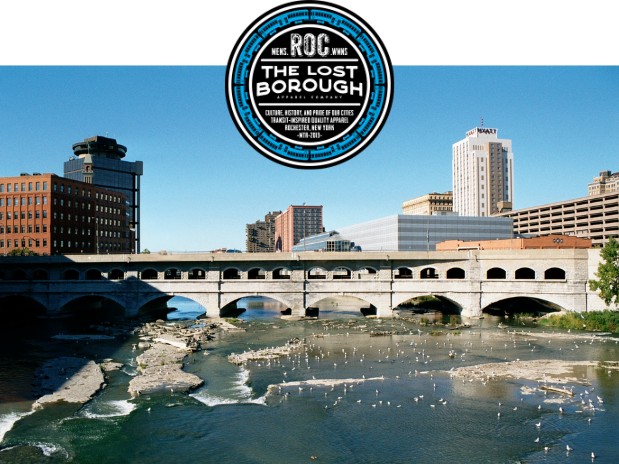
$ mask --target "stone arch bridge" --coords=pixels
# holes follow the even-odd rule
[[[0,257],[0,311],[17,298],[26,299],[49,315],[63,311],[68,305],[95,299],[113,301],[128,316],[135,316],[151,305],[164,303],[173,296],[188,297],[204,306],[208,317],[219,317],[222,309],[243,297],[262,296],[278,300],[291,310],[291,315],[302,316],[323,299],[343,296],[359,298],[380,317],[390,317],[397,306],[415,297],[431,295],[450,302],[458,308],[463,316],[476,317],[493,304],[513,298],[524,297],[535,299],[563,310],[584,311],[604,309],[604,303],[588,287],[587,281],[593,277],[599,261],[599,250],[474,250],[439,252],[264,253],[93,255],[80,255],[29,257]]]

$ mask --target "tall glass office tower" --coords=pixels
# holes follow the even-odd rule
[[[69,161],[64,162],[64,177],[92,184],[96,186],[114,190],[124,194],[126,198],[130,220],[130,229],[132,248],[132,253],[139,253],[140,249],[140,177],[143,173],[143,161],[130,162],[122,160],[126,155],[127,147],[119,144],[115,139],[99,136],[94,136],[77,143],[72,146],[74,154]]]

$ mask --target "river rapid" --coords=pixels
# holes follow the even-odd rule
[[[425,325],[430,315],[380,320],[336,311],[327,318],[297,321],[280,319],[278,312],[253,308],[242,315],[239,324],[246,331],[218,333],[205,349],[187,355],[184,369],[204,379],[204,385],[189,394],[170,392],[132,398],[127,391],[129,381],[136,373],[137,340],[134,336],[103,340],[82,341],[51,339],[55,333],[77,333],[85,327],[69,326],[63,321],[3,330],[0,346],[0,463],[305,463],[510,463],[619,462],[617,431],[619,420],[619,371],[596,365],[601,361],[619,361],[619,339],[511,326],[499,329],[500,317],[466,320],[470,327],[451,330],[442,324]],[[61,355],[83,356],[98,361],[107,357],[124,364],[121,370],[106,373],[106,387],[84,406],[57,404],[32,412],[32,386],[37,368],[46,360]],[[293,338],[303,342],[288,355],[272,360],[251,360],[239,366],[228,361],[228,355],[284,345]],[[543,375],[543,380],[525,373],[537,360],[583,361],[567,373]],[[456,368],[518,361],[513,378],[490,370],[455,376]],[[195,316],[190,310],[170,315],[178,321]]]

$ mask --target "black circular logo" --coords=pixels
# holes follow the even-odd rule
[[[276,162],[295,168],[322,168],[338,164],[355,156],[371,142],[381,129],[389,113],[393,94],[393,74],[390,60],[382,43],[371,27],[353,13],[337,5],[315,1],[289,3],[267,12],[248,27],[237,43],[229,59],[226,78],[226,93],[229,110],[237,127],[246,140],[263,155]]]

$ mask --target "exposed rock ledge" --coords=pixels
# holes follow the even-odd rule
[[[556,383],[583,382],[583,378],[578,378],[573,369],[580,367],[587,368],[593,368],[598,367],[598,363],[593,361],[572,361],[562,360],[544,359],[542,360],[533,360],[492,363],[461,367],[448,371],[451,377],[473,380],[480,380],[482,381],[497,378],[511,378],[536,381],[540,382],[551,381]]]
[[[133,396],[168,391],[186,392],[203,384],[203,380],[197,376],[183,371],[183,359],[187,355],[187,351],[166,343],[155,343],[147,350],[136,358],[139,375],[131,379],[128,391]]]
[[[72,403],[86,403],[104,386],[104,376],[100,366],[93,361],[84,358],[70,357],[61,357],[49,361],[39,370],[38,379],[41,393],[46,393],[33,404],[33,409],[38,409],[49,403],[63,402]]]
[[[284,346],[267,348],[259,350],[252,350],[239,354],[232,353],[228,357],[228,361],[233,364],[240,365],[244,364],[249,361],[275,359],[286,356],[296,349],[302,346],[305,343],[297,337],[288,341]]]

